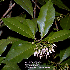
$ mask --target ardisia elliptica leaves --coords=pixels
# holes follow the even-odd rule
[[[70,30],[61,30],[57,32],[56,32],[52,35],[51,36],[50,38],[49,36],[48,42],[50,43],[55,42],[62,41],[68,38],[69,36],[70,38]]]
[[[31,14],[32,18],[33,16],[33,9],[32,4],[30,0],[13,0],[18,4],[30,14]]]
[[[19,40],[19,39],[11,37],[6,38],[8,39],[4,39],[0,40],[0,55],[6,50],[7,46],[9,43],[13,43]]]
[[[63,29],[70,29],[70,16],[67,16],[65,17],[60,20],[60,24]]]
[[[3,70],[21,70],[18,65],[12,62],[10,62],[6,64],[2,69]]]
[[[66,58],[70,56],[70,45],[65,51],[62,58],[60,59],[60,63],[61,62],[66,59]],[[61,52],[62,52],[62,51],[61,50]],[[60,55],[61,55],[61,54],[60,53]]]
[[[48,1],[46,4],[41,7],[40,12],[38,17],[37,22],[39,26],[39,30],[41,33],[41,38],[42,38],[48,33],[49,29],[52,25],[55,17],[55,10],[51,1]]]
[[[14,17],[16,18],[13,17],[11,18],[2,18],[4,22],[5,25],[7,25],[7,27],[13,31],[14,31],[20,34],[29,38],[35,39],[33,38],[35,38],[34,33],[35,35],[35,23],[34,25],[33,21],[29,20],[30,19],[26,20],[24,18],[22,22],[22,18],[20,17],[21,20],[20,21],[16,19],[18,19],[18,17]]]
[[[30,57],[34,52],[34,49],[36,46],[30,42],[25,41],[21,40],[18,41],[13,43],[13,45],[12,45],[10,50],[7,55],[5,61],[4,59],[3,63],[6,63],[10,61],[15,63],[19,62],[18,63],[22,60],[24,59],[22,58],[26,59]]]

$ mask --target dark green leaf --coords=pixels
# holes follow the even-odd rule
[[[0,40],[0,56],[6,49],[8,44],[11,43],[12,43],[19,40],[19,39],[14,38],[10,37],[9,38]]]
[[[39,30],[41,33],[41,34],[42,39],[44,35],[45,36],[48,32],[50,27],[51,27],[55,17],[55,10],[51,1],[48,1],[46,4],[41,7],[40,12],[38,17],[37,22],[39,26]]]
[[[2,69],[3,70],[21,70],[18,65],[11,62],[10,64],[10,62],[6,64]]]
[[[63,56],[61,60],[59,61],[61,62],[66,59],[66,58],[70,56],[70,45],[65,51]]]
[[[63,3],[61,0],[52,0],[53,4],[57,5],[58,7],[66,10],[70,11],[70,9],[64,4]]]
[[[69,66],[70,64],[70,58],[67,59],[60,64],[65,65],[67,63]]]
[[[8,26],[6,27],[10,27],[8,28],[11,29],[11,30],[16,32],[20,34],[29,38],[33,38],[34,40],[34,36],[32,32],[33,30],[31,32],[31,27],[30,28],[26,20],[24,18],[22,21],[22,17],[18,17],[14,18],[15,17],[11,18],[3,18],[4,24]],[[29,23],[33,25],[33,23],[29,20]],[[16,19],[20,18],[20,21]],[[19,22],[23,22],[23,24],[21,23]],[[32,28],[33,27],[35,26],[32,26]]]
[[[48,40],[55,32],[52,31],[45,39],[42,40],[47,41],[48,41]]]
[[[29,42],[21,40],[18,41],[14,43],[13,44],[11,48],[6,57],[6,58],[3,62],[3,63],[7,63],[8,61],[15,62],[16,63],[21,61],[22,59],[23,61],[23,57],[25,59],[30,57],[34,52],[34,48],[37,47],[35,45]]]
[[[30,0],[13,0],[18,4],[30,14],[31,14],[32,18],[33,16],[33,9],[32,4]]]
[[[57,5],[58,7],[66,10],[70,11],[70,9],[60,0],[51,0],[53,4]],[[49,0],[44,0],[46,2]]]
[[[59,31],[54,33],[48,40],[48,42],[55,42],[62,41],[68,38],[69,36],[70,38],[70,30],[61,30]]]
[[[60,20],[60,24],[63,29],[70,29],[70,16],[67,16],[65,17]]]

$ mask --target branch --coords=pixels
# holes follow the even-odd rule
[[[12,8],[13,7],[15,6],[15,2],[11,7],[9,7],[7,11],[6,11],[2,17],[3,18],[7,15]]]
[[[35,0],[32,0],[33,3],[37,5],[36,6],[38,7],[39,10],[41,8],[36,4],[37,3],[33,1]]]
[[[57,31],[58,31],[58,27],[56,21],[55,22],[55,23]]]

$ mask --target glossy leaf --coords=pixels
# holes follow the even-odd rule
[[[61,30],[59,31],[54,33],[48,40],[48,42],[51,42],[49,43],[54,42],[62,41],[68,38],[69,36],[70,38],[70,30]]]
[[[13,0],[18,4],[24,9],[33,17],[33,9],[32,4],[30,0]]]
[[[32,32],[31,31],[30,27],[27,26],[29,25],[25,25],[27,24],[25,19],[23,19],[23,22],[24,24],[20,23],[20,21],[22,22],[22,17],[21,19],[20,17],[21,20],[19,21],[20,20],[15,19],[18,17],[14,18],[15,17],[11,18],[3,18],[4,24],[8,26],[7,27],[13,31],[14,31],[20,34],[29,38],[33,38],[34,40],[34,36]],[[31,20],[30,23],[32,23]]]
[[[70,64],[70,58],[67,59],[60,64],[65,65],[67,63],[69,66]]]
[[[60,24],[63,29],[70,29],[70,16],[67,16],[65,17],[60,20]]]
[[[70,11],[70,9],[60,0],[51,0],[53,4],[57,5],[58,7],[66,10]],[[46,2],[49,0],[44,0]]]
[[[22,23],[27,26],[28,26],[29,30],[30,29],[34,36],[35,36],[35,31],[37,23],[36,21],[38,20],[34,19],[31,19],[33,20],[27,19],[25,20],[24,18],[17,16],[19,17],[14,17],[17,19]]]
[[[50,27],[51,27],[55,17],[55,11],[53,5],[51,1],[48,1],[46,4],[41,7],[40,12],[38,17],[37,22],[39,26],[39,30],[41,33],[41,37],[42,39],[44,35],[45,36],[48,32]]]
[[[70,11],[70,9],[64,4],[63,3],[61,0],[52,0],[53,4],[57,5],[58,7],[66,10]]]
[[[13,44],[11,48],[6,57],[5,61],[3,61],[3,63],[7,63],[8,61],[15,62],[16,63],[21,61],[22,60],[24,59],[22,58],[26,59],[30,57],[34,52],[35,45],[29,42],[21,40],[18,41],[14,43]]]
[[[65,51],[63,56],[61,60],[60,58],[60,62],[61,62],[66,59],[66,58],[70,56],[70,45]]]
[[[17,38],[7,37],[9,38],[0,40],[0,55],[6,50],[7,46],[9,43],[12,43],[19,40]]]
[[[42,40],[47,41],[48,41],[48,40],[55,32],[52,31],[47,37]]]
[[[10,62],[6,64],[2,69],[3,70],[21,70],[18,65],[11,62],[10,64]]]

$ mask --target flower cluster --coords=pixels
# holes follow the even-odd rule
[[[38,49],[38,47],[33,50],[37,50],[34,52],[34,56],[40,57],[41,60],[41,57],[46,56],[46,60],[47,58],[47,57],[50,53],[55,52],[53,47],[57,46],[54,44],[51,45],[47,46],[49,47],[41,45],[41,49]]]

